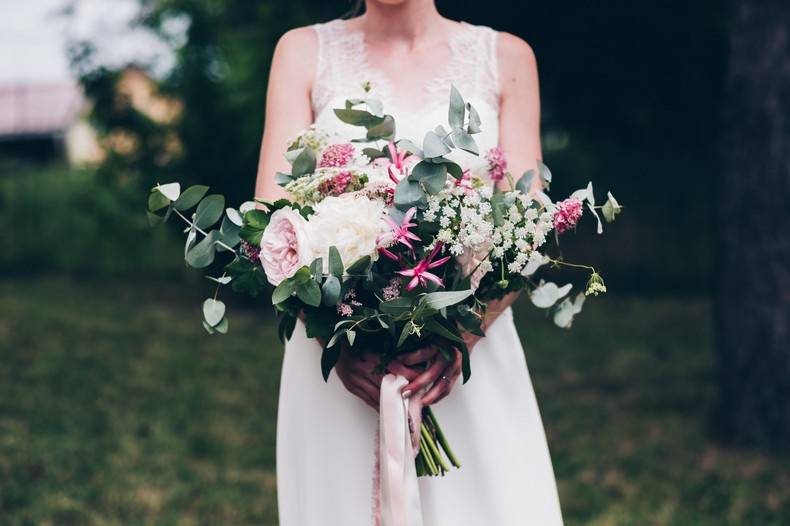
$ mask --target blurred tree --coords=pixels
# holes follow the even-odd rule
[[[726,92],[722,179],[719,216],[719,263],[716,320],[717,324],[720,398],[718,413],[719,429],[725,439],[736,443],[786,445],[790,439],[790,236],[790,98],[790,4],[785,0],[732,0],[731,52]]]

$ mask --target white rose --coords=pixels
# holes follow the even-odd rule
[[[385,204],[380,201],[370,199],[364,196],[347,194],[335,197],[331,196],[324,199],[315,206],[315,213],[307,220],[308,234],[314,249],[314,257],[323,257],[324,267],[328,269],[328,253],[331,246],[336,247],[346,268],[364,256],[370,256],[374,261],[378,256],[376,240],[387,228],[383,220]]]

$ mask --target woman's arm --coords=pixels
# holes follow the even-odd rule
[[[313,122],[312,108],[310,98],[316,65],[318,43],[315,31],[308,27],[291,30],[283,35],[276,46],[272,61],[267,92],[265,124],[259,161],[255,192],[256,197],[268,200],[275,200],[282,197],[287,197],[287,193],[275,183],[274,174],[279,171],[289,172],[289,165],[284,156],[288,140],[307,127]]]
[[[505,153],[511,171],[516,179],[527,169],[537,169],[537,160],[542,159],[540,133],[540,106],[538,78],[536,60],[532,49],[525,41],[511,34],[501,32],[498,36],[497,57],[499,66],[500,100],[499,142]],[[429,360],[434,360],[428,368],[404,387],[404,393],[413,393],[433,384],[422,400],[425,405],[431,405],[441,400],[450,393],[461,371],[461,358],[458,352],[451,362],[446,361],[436,349],[425,349],[400,358],[401,363],[406,367]],[[499,300],[489,302],[487,315],[483,322],[484,332],[496,318],[514,302],[518,294],[512,293]],[[481,337],[465,333],[464,338],[470,351]],[[532,192],[540,189],[539,178],[535,177]]]
[[[534,53],[530,46],[519,37],[506,33],[499,33],[497,55],[499,65],[500,101],[499,142],[504,151],[510,171],[516,180],[527,170],[537,170],[537,161],[542,159],[540,131],[540,101],[537,65]],[[484,321],[484,331],[505,310],[514,302],[519,294],[513,293],[501,299],[489,302],[488,315]],[[536,191],[541,189],[540,179],[535,176],[531,190]],[[480,338],[470,334],[469,343],[474,344]],[[507,180],[499,184],[507,184]]]

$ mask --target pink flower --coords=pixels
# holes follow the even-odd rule
[[[353,175],[348,171],[343,171],[331,178],[323,181],[319,185],[319,192],[324,195],[338,196],[344,193],[347,189],[353,178]]]
[[[287,207],[278,210],[273,213],[269,223],[262,235],[259,258],[269,282],[273,285],[277,286],[284,280],[293,276],[299,268],[308,264],[312,261],[313,251],[308,239],[305,219],[294,209]]]
[[[247,258],[253,261],[259,259],[260,253],[260,248],[253,245],[245,241],[241,241],[241,247],[244,254]]]
[[[466,190],[472,190],[471,181],[471,172],[467,169],[462,172],[462,177],[459,179],[453,179],[456,186],[464,188]]]
[[[386,287],[382,288],[382,294],[385,301],[391,300],[400,296],[401,285],[400,284],[400,280],[396,278],[393,278]]]
[[[431,261],[438,254],[442,247],[442,243],[439,242],[428,256],[420,261],[414,268],[406,270],[397,271],[398,274],[412,278],[407,286],[407,290],[411,291],[419,285],[427,287],[429,281],[435,283],[440,286],[444,286],[442,279],[428,271],[442,265],[452,258],[447,256],[435,261]]]
[[[508,166],[504,152],[501,147],[497,146],[497,147],[492,148],[487,152],[485,157],[488,162],[488,174],[490,179],[495,183],[500,181],[505,177]]]
[[[410,240],[420,241],[420,238],[411,232],[410,229],[418,225],[411,221],[417,211],[416,207],[411,207],[405,214],[400,225],[389,216],[385,216],[384,221],[391,227],[391,231],[380,236],[377,241],[379,245],[379,251],[389,258],[397,261],[398,257],[387,248],[393,244],[399,243],[407,247],[412,251],[415,250]]]
[[[344,167],[353,159],[356,154],[356,150],[353,144],[347,143],[343,143],[341,144],[335,144],[328,146],[323,152],[319,164],[319,168],[336,167]]]
[[[578,198],[571,197],[557,203],[553,218],[553,225],[559,235],[575,227],[583,212],[582,203]]]
[[[387,146],[390,157],[383,157],[376,159],[375,164],[379,166],[386,166],[390,178],[395,184],[399,183],[401,178],[408,172],[409,165],[420,159],[406,150],[398,150],[394,142],[390,141]]]

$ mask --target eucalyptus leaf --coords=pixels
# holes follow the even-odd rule
[[[296,290],[297,297],[306,304],[315,307],[319,306],[321,303],[321,288],[315,281],[310,280],[305,283],[297,285]]]
[[[463,126],[465,115],[465,103],[463,98],[454,85],[451,85],[450,94],[450,98],[448,114],[448,122],[451,128],[459,128]]]
[[[466,106],[469,117],[467,131],[470,134],[476,134],[481,132],[481,120],[477,111],[471,104],[472,103],[467,103]]]
[[[210,298],[204,301],[203,306],[203,313],[204,319],[210,326],[214,327],[225,317],[226,307],[222,301]]]
[[[539,159],[537,162],[538,167],[538,171],[541,182],[545,190],[549,191],[552,180],[552,176],[551,172],[547,166]]]
[[[579,293],[573,301],[568,298],[562,301],[558,308],[555,312],[553,318],[554,323],[559,327],[564,328],[570,328],[575,316],[581,312],[583,304],[586,298],[585,293]]]
[[[310,265],[310,271],[314,278],[314,279],[318,280],[322,279],[323,275],[323,257],[316,257]]]
[[[314,151],[309,147],[304,147],[295,159],[292,165],[292,178],[298,178],[304,175],[311,173],[315,170],[316,162],[316,156]]]
[[[568,294],[572,287],[572,284],[567,284],[562,287],[558,287],[554,282],[544,282],[542,280],[538,287],[535,288],[530,295],[530,299],[536,307],[545,309],[551,307],[561,298]]]
[[[550,258],[544,255],[538,258],[530,258],[521,273],[522,276],[528,277],[532,275],[541,267],[549,262],[550,262]]]
[[[206,278],[222,285],[226,285],[232,281],[232,277],[230,276],[222,276],[218,278],[216,277],[209,276],[205,276]]]
[[[246,201],[239,206],[239,210],[240,214],[244,215],[248,212],[255,209],[256,205],[255,201]]]
[[[444,142],[442,138],[433,131],[426,132],[423,142],[423,158],[428,159],[440,157],[450,152],[451,150]]]
[[[519,179],[516,184],[516,189],[525,195],[529,195],[531,189],[535,179],[535,170],[530,169],[525,172]]]
[[[288,184],[294,180],[294,177],[288,174],[281,172],[275,172],[275,183],[280,186],[284,186]]]
[[[174,203],[174,207],[181,212],[188,210],[197,205],[206,194],[210,187],[203,185],[194,185],[185,189]]]
[[[402,139],[397,142],[397,147],[402,150],[405,150],[423,159],[424,154],[421,148],[420,148],[415,144],[409,140],[405,139]]]
[[[367,255],[360,258],[350,265],[347,270],[349,274],[354,275],[358,275],[367,272],[370,266],[371,260],[370,256]]]
[[[208,334],[213,335],[215,331],[214,330],[204,319],[202,322],[203,329],[204,328],[207,332]]]
[[[185,258],[187,264],[192,267],[198,269],[206,267],[213,263],[216,249],[215,245],[220,236],[218,231],[214,230],[209,232],[207,236],[187,252]]]
[[[272,304],[276,305],[285,301],[291,297],[295,291],[296,285],[291,279],[286,279],[279,284],[274,290],[272,294]]]
[[[170,201],[176,201],[179,197],[181,193],[181,188],[179,183],[175,182],[162,185],[157,185],[156,190],[163,195]]]
[[[427,200],[425,192],[421,185],[417,182],[411,181],[407,178],[403,178],[395,188],[394,203],[398,208],[407,209],[416,206],[421,209],[427,204]]]
[[[218,333],[223,334],[227,334],[229,327],[229,322],[227,317],[224,317],[214,328]]]
[[[149,195],[148,202],[148,211],[152,212],[156,212],[160,210],[169,206],[170,202],[167,197],[162,194],[154,188]]]
[[[355,338],[356,336],[356,332],[352,330],[347,330],[345,334],[347,338],[350,347],[354,345]]]
[[[461,302],[472,295],[474,291],[470,290],[452,291],[442,291],[425,294],[420,301],[427,306],[437,310],[440,310],[447,307]]]
[[[193,225],[189,230],[187,236],[184,249],[184,258],[193,246],[196,240],[197,236],[197,232]]]
[[[451,134],[452,139],[456,146],[461,149],[475,155],[479,155],[479,149],[477,143],[471,135],[462,129],[456,129]]]
[[[396,130],[396,124],[394,118],[387,114],[380,123],[371,126],[367,128],[367,140],[371,141],[380,140],[390,140],[394,139]]]
[[[225,211],[226,217],[234,224],[240,227],[243,226],[244,223],[242,215],[236,210],[232,208],[227,208]]]
[[[593,204],[592,204],[588,202],[588,208],[595,218],[597,222],[597,227],[596,231],[598,235],[602,234],[603,230],[603,225],[599,215]]]
[[[336,276],[330,274],[330,275],[326,277],[322,286],[322,303],[326,306],[336,306],[340,301],[341,284],[339,280]]]
[[[343,278],[344,268],[342,259],[338,250],[336,246],[330,246],[328,256],[329,269],[329,273],[333,276],[339,279]]]
[[[217,222],[222,215],[224,210],[225,199],[222,195],[214,194],[205,197],[198,205],[193,222],[197,228],[204,229],[211,226]]]

